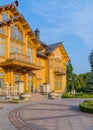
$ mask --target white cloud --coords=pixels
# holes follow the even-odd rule
[[[91,48],[92,47],[93,47],[92,39],[93,29],[93,9],[92,7],[93,1],[89,0],[79,0],[77,1],[73,0],[69,0],[69,3],[68,0],[39,0],[39,2],[36,1],[38,0],[33,0],[32,2],[31,0],[32,7],[32,11],[33,11],[41,16],[51,25],[53,25],[53,29],[52,27],[49,28],[45,27],[43,31],[44,34],[45,32],[45,35],[42,35],[48,39],[49,38],[54,41],[55,40],[58,38],[61,32],[61,35],[68,35],[73,34],[80,38],[85,44],[87,46]],[[46,35],[47,34],[49,35]]]
[[[92,47],[93,49],[93,42],[92,44],[93,38],[93,8],[91,7],[85,7],[85,8],[81,10],[74,14],[76,15],[73,16],[72,25],[73,23],[72,32],[78,36],[84,41],[85,45],[91,48]]]

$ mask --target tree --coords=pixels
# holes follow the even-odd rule
[[[87,81],[86,92],[91,93],[93,93],[93,50],[92,50],[89,56],[89,60],[91,69],[91,71],[88,82]]]
[[[76,84],[75,83],[76,87],[76,91],[78,92],[82,92],[80,91],[85,92],[85,87],[86,89],[87,84],[90,74],[90,72],[86,72],[88,73],[85,73],[77,75]]]
[[[67,64],[67,68],[66,72],[67,76],[67,91],[71,91],[72,85],[72,84],[70,80],[72,78],[73,72],[73,67],[71,63],[71,62],[70,60]]]

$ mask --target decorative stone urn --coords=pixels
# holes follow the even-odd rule
[[[20,95],[22,99],[27,101],[31,99],[31,92],[29,91],[25,91],[24,93]]]
[[[31,99],[31,94],[22,94],[21,96],[23,100],[28,101]]]
[[[53,91],[48,94],[49,99],[55,99],[56,97],[56,93]]]

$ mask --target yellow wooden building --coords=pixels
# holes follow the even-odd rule
[[[18,81],[24,82],[24,91],[29,89],[32,93],[34,90],[41,91],[41,86],[46,86],[48,83],[50,90],[50,91],[54,90],[61,93],[65,91],[66,89],[66,64],[69,60],[69,58],[63,45],[61,42],[59,43],[48,45],[40,40],[39,37],[40,33],[38,29],[36,29],[34,33],[31,28],[28,24],[23,15],[21,15],[14,4],[8,4],[10,5],[0,6],[0,87],[3,87],[3,84],[7,82],[9,86],[14,87]]]

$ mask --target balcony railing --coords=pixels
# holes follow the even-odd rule
[[[58,67],[55,67],[54,70],[55,73],[59,75],[63,75],[66,74],[66,69]]]
[[[27,56],[19,53],[13,52],[15,53],[10,53],[10,58],[8,59],[11,59],[21,61],[25,62],[30,63],[30,56]]]

